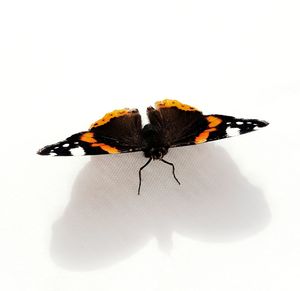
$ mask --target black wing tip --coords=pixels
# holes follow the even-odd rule
[[[42,148],[37,151],[36,154],[45,156],[46,155],[50,155],[50,151],[49,146],[46,146]]]
[[[270,123],[264,120],[259,120],[259,122],[258,126],[261,127],[265,127],[269,125]]]

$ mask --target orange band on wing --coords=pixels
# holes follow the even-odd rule
[[[95,138],[94,140],[94,136],[93,132],[87,132],[83,134],[80,138],[80,140],[86,142],[90,143],[94,143],[98,141]]]
[[[91,146],[94,147],[99,147],[103,150],[111,154],[120,153],[120,152],[117,148],[109,146],[109,145],[102,143],[97,143],[97,141],[94,137],[94,133],[92,132],[85,132],[80,138],[80,140],[86,142],[91,143]]]
[[[222,119],[219,118],[214,116],[209,116],[205,118],[208,120],[209,124],[208,126],[211,128],[218,126],[221,122],[222,124]]]
[[[195,143],[197,143],[197,144],[206,142],[208,137],[209,137],[210,132],[216,131],[218,129],[214,128],[211,128],[207,129],[200,133],[195,139]]]
[[[103,150],[109,153],[109,154],[113,154],[120,153],[120,152],[117,148],[109,146],[109,145],[102,143],[94,143],[93,142],[92,147],[99,147]]]

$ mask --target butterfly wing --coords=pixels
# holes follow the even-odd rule
[[[163,144],[169,147],[173,147],[197,144],[230,137],[250,132],[265,126],[269,123],[255,119],[244,119],[228,116],[215,114],[211,115],[203,115],[202,112],[193,107],[179,102],[175,100],[166,99],[155,103],[155,108],[149,107],[147,112],[150,123],[158,129],[163,139]]]
[[[256,119],[250,119],[236,118],[232,116],[220,115],[215,114],[213,115],[206,115],[204,116],[208,123],[207,128],[199,132],[199,134],[195,137],[194,142],[196,144],[204,143],[205,142],[212,141],[220,139],[227,138],[243,134],[257,130],[268,125],[268,122]]]
[[[142,139],[141,132],[142,128],[141,121],[141,117],[137,109],[124,109],[120,110],[116,110],[107,114],[102,118],[91,125],[89,131],[80,132],[69,137],[67,139],[51,145],[46,146],[38,151],[38,154],[43,155],[62,156],[85,155],[92,155],[111,154],[138,151],[142,150]]]

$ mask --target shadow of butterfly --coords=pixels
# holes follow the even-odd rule
[[[174,180],[169,177],[169,165],[154,162],[145,169],[146,174],[143,180],[145,187],[141,196],[134,195],[136,188],[137,173],[142,157],[139,153],[119,155],[112,155],[108,157],[93,157],[78,175],[74,183],[70,201],[62,216],[54,223],[51,244],[51,254],[53,259],[58,265],[71,270],[92,270],[108,267],[126,259],[141,249],[152,240],[156,239],[160,249],[170,251],[173,246],[173,235],[176,234],[199,241],[218,242],[227,242],[240,240],[253,235],[263,229],[270,222],[270,211],[261,190],[252,184],[244,177],[228,154],[222,147],[213,145],[204,145],[200,147],[186,147],[170,151],[169,158],[176,164],[182,185],[178,186]]]

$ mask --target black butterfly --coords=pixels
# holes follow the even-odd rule
[[[140,194],[141,180],[141,171],[153,160],[159,160],[172,166],[174,179],[180,184],[175,175],[175,166],[162,158],[167,154],[169,148],[181,146],[193,145],[247,133],[268,125],[268,122],[255,119],[243,119],[218,114],[204,115],[194,107],[180,103],[179,101],[166,99],[155,103],[155,108],[148,106],[147,113],[150,122],[142,128],[141,117],[137,109],[128,109],[116,110],[106,114],[103,118],[92,124],[89,130],[72,135],[65,140],[42,148],[37,153],[41,155],[64,156],[112,154],[143,151],[145,156],[148,160],[139,170],[139,181],[138,194]]]

